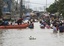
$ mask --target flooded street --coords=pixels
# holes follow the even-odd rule
[[[4,29],[0,29],[0,46],[64,46],[64,33],[53,33],[53,30],[51,29],[40,29],[39,24],[40,23],[35,23],[35,28],[33,29],[27,29],[29,28],[25,29],[6,29],[8,30]],[[36,38],[31,40],[30,40],[30,35],[32,38]]]

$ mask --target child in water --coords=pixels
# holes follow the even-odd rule
[[[57,29],[56,26],[57,25],[53,26],[53,32],[56,33],[57,33]]]

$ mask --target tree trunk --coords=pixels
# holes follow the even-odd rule
[[[3,4],[3,0],[0,0],[0,18],[2,15],[2,10]]]

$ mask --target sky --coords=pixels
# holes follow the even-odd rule
[[[24,1],[28,1],[24,3],[28,6],[26,7],[29,7],[33,9],[34,10],[38,10],[36,11],[41,10],[39,11],[43,10],[44,11],[46,7],[46,0],[26,0]],[[51,6],[49,5],[53,3],[54,3],[55,0],[47,0],[47,7]],[[31,3],[28,3],[29,2]]]
[[[50,6],[50,4],[54,3],[55,0],[47,0],[47,7],[46,4],[46,0],[23,0],[25,4],[26,8],[33,8],[31,9],[35,10],[39,11],[38,10],[40,11],[44,11],[45,9],[45,8]]]

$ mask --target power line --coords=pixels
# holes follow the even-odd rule
[[[26,1],[23,2],[32,4],[43,5],[47,5],[45,4],[37,3]],[[51,4],[46,4],[49,5]]]

